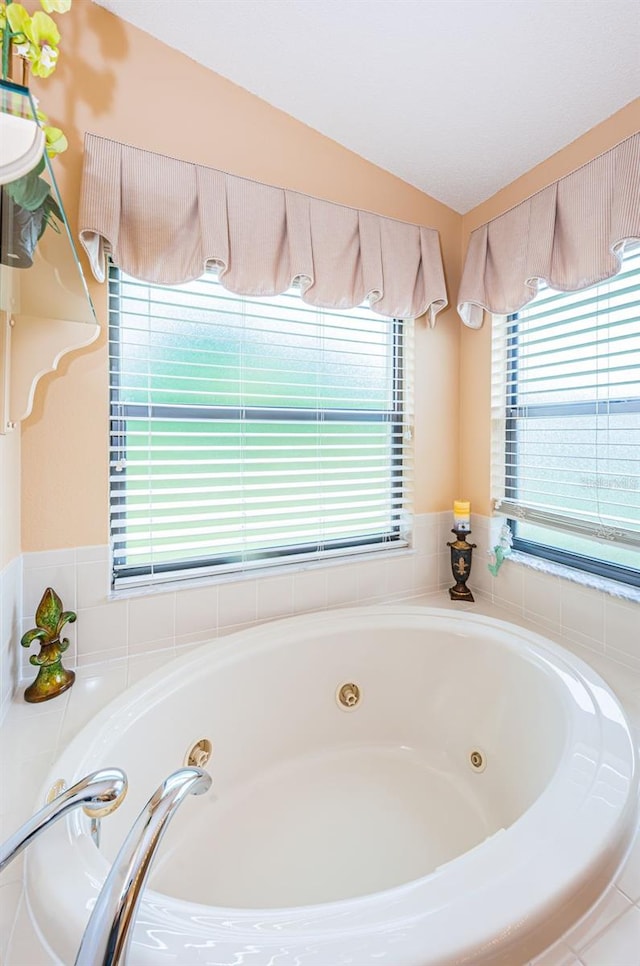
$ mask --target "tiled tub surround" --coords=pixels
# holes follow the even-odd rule
[[[28,706],[17,696],[13,701],[2,732],[3,770],[5,776],[0,797],[1,829],[3,836],[14,829],[25,815],[34,809],[34,803],[47,770],[76,733],[101,708],[130,684],[172,658],[171,650],[154,654],[140,654],[85,669],[72,689],[48,704]],[[534,961],[538,966],[640,966],[640,838],[636,838],[630,853],[613,884],[584,920],[563,937],[562,941]],[[30,922],[22,892],[22,869],[19,859],[5,873],[0,884],[0,961],[9,966],[49,966],[54,962],[40,945]],[[636,741],[640,745],[640,671],[633,671],[575,642],[565,642],[569,649],[593,665],[619,696],[633,725]],[[446,593],[440,592],[419,598],[413,602],[442,607],[464,608],[540,630],[540,625],[483,599],[474,604],[451,604]]]
[[[498,535],[504,519],[472,515],[472,531],[470,541],[478,544],[473,556],[471,576],[468,583],[476,596],[483,597],[509,612],[509,619],[520,617],[535,623],[541,633],[551,633],[599,654],[605,654],[613,660],[629,668],[640,671],[640,589],[562,567],[544,559],[515,553],[504,561],[495,578],[488,570],[489,550],[498,543]],[[450,515],[441,514],[441,541],[446,543]],[[447,586],[445,560],[441,558],[442,568],[440,587]]]
[[[338,606],[403,598],[433,591],[439,588],[443,567],[440,557],[449,558],[449,552],[440,540],[440,513],[416,516],[411,549],[376,553],[340,562],[315,563],[281,568],[267,575],[206,579],[162,586],[155,592],[140,590],[109,594],[109,547],[101,546],[23,554],[23,632],[33,626],[34,614],[45,587],[53,586],[66,608],[78,612],[77,624],[67,624],[64,632],[71,644],[62,661],[70,667],[81,667],[110,660],[178,649],[261,621]],[[30,670],[26,648],[22,657],[23,676]]]
[[[418,515],[415,520],[412,548],[342,561],[282,568],[267,575],[202,581],[162,586],[154,593],[147,590],[111,595],[109,588],[109,550],[102,546],[24,554],[22,558],[23,582],[21,634],[33,626],[34,614],[45,587],[53,585],[66,608],[77,611],[79,621],[64,628],[71,642],[63,663],[76,668],[117,659],[175,650],[261,621],[338,606],[405,598],[446,588],[453,583],[447,540],[453,540],[451,512]],[[469,584],[473,592],[553,632],[640,671],[640,591],[612,584],[610,589],[597,589],[549,572],[553,565],[539,560],[542,571],[507,558],[495,579],[487,570],[488,550],[496,541],[495,532],[501,521],[473,514],[471,541],[477,544]],[[14,641],[21,654],[22,678],[30,677],[29,652]],[[19,562],[14,561],[11,581],[12,588],[19,582]],[[15,685],[16,654],[11,657]],[[619,591],[636,600],[615,596]]]
[[[22,600],[22,558],[16,557],[6,565],[0,573],[0,724],[4,716],[19,677],[21,657],[18,649],[21,630]]]

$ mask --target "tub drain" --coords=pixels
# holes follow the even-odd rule
[[[183,762],[184,766],[193,766],[203,768],[209,760],[212,754],[212,744],[210,740],[206,738],[201,738],[190,747],[185,756]]]

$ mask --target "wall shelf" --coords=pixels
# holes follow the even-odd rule
[[[37,384],[42,376],[56,369],[62,357],[68,352],[91,344],[99,335],[99,326],[90,327],[85,323],[22,315],[11,317],[9,313],[2,311],[0,315],[0,364],[1,368],[0,433],[5,434],[15,429],[19,423],[31,413]]]
[[[47,200],[33,212],[20,202],[23,196],[16,190],[23,178],[0,186],[0,433],[10,432],[31,412],[37,383],[44,374],[56,369],[60,360],[67,352],[89,345],[97,338],[100,329],[72,237],[50,161],[45,152],[42,171],[24,176],[36,181]],[[27,118],[35,118],[35,109],[28,89],[4,80],[0,83],[0,111]]]

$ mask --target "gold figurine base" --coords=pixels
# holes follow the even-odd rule
[[[449,595],[452,600],[466,600],[474,603],[474,598],[471,591],[463,585],[456,584],[454,587],[449,588]]]
[[[73,685],[76,673],[63,667],[59,661],[52,665],[41,667],[35,681],[27,687],[24,693],[24,700],[30,703],[37,703],[49,700],[61,694]]]

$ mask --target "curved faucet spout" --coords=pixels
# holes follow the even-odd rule
[[[115,768],[105,768],[88,775],[69,788],[64,790],[20,827],[7,841],[0,846],[0,871],[22,852],[39,834],[71,810],[79,806],[93,819],[98,819],[116,809],[122,801],[127,791],[127,777],[122,770]]]
[[[88,921],[74,966],[116,966],[125,962],[138,906],[155,854],[169,822],[181,802],[190,794],[202,794],[211,787],[211,776],[197,767],[185,767],[171,774],[154,793],[136,820],[122,845],[104,884]]]

